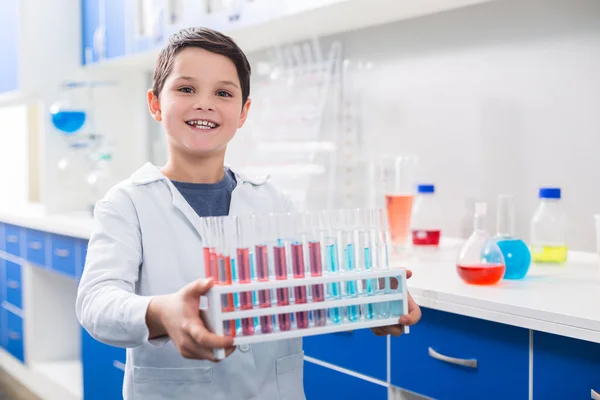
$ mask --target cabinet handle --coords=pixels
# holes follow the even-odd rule
[[[19,333],[13,331],[9,331],[8,336],[9,339],[14,340],[20,340],[21,337]]]
[[[591,393],[591,399],[594,400],[600,400],[600,394],[594,390],[592,388]]]
[[[29,248],[33,250],[39,250],[43,247],[42,246],[41,242],[37,241],[34,241],[29,243]]]
[[[19,282],[18,282],[14,280],[8,280],[7,283],[7,287],[10,289],[18,289],[20,287]]]
[[[118,369],[122,371],[125,371],[125,364],[117,360],[114,360],[113,362],[113,366]]]
[[[8,235],[6,238],[7,242],[10,243],[18,243],[18,236],[16,235]]]
[[[477,359],[463,359],[446,356],[436,352],[433,348],[429,347],[428,350],[429,356],[441,361],[453,364],[467,367],[476,369],[478,365]]]
[[[58,257],[64,258],[68,257],[70,253],[69,250],[63,249],[56,249],[55,251],[55,255]]]

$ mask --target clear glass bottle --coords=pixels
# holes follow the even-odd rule
[[[417,186],[417,194],[413,208],[412,223],[412,242],[414,246],[438,246],[440,241],[441,231],[440,225],[441,215],[441,211],[435,195],[435,186],[431,184],[421,184]]]
[[[476,203],[475,207],[474,230],[461,250],[457,262],[457,271],[459,275],[466,283],[480,285],[491,285],[496,283],[503,278],[505,271],[505,263],[504,258],[500,249],[496,243],[491,237],[486,228],[487,207],[487,203]]]
[[[531,253],[534,262],[549,263],[564,263],[567,259],[568,249],[566,237],[568,220],[566,214],[561,205],[561,188],[540,188],[539,193],[540,202],[534,213],[531,222]]]
[[[516,237],[515,232],[515,207],[513,195],[501,195],[498,197],[497,210],[497,230],[495,239],[504,257],[506,269],[504,275],[504,279],[521,279],[525,277],[530,267],[531,261],[531,254],[528,246],[524,241]]]

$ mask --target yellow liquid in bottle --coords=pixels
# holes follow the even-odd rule
[[[533,262],[546,263],[563,263],[567,261],[568,246],[531,246],[531,252]]]

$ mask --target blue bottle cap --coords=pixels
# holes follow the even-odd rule
[[[418,193],[433,193],[435,192],[435,188],[434,185],[430,184],[421,184],[417,186]]]
[[[539,193],[539,198],[544,199],[560,199],[561,197],[561,189],[559,188],[540,188]]]

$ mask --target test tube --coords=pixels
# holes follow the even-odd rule
[[[229,217],[217,217],[215,221],[219,238],[216,253],[218,268],[218,279],[219,285],[232,285],[231,262],[230,254],[231,252],[231,235],[235,233],[235,229],[232,225],[233,220]],[[233,294],[222,294],[222,312],[228,312],[234,311],[234,303]],[[236,333],[236,327],[234,321],[224,321],[224,330],[225,334],[235,337]]]
[[[325,261],[328,274],[336,274],[339,272],[338,243],[334,233],[332,221],[334,217],[330,211],[323,211],[320,215],[321,242],[325,247]],[[328,297],[335,299],[341,299],[341,288],[339,282],[332,282],[327,285],[328,293]],[[338,307],[329,309],[330,319],[333,323],[340,323],[343,319],[343,311]]]
[[[256,274],[258,282],[268,282],[270,274],[269,270],[268,243],[270,230],[269,221],[265,216],[253,216],[253,225],[255,228],[255,256]],[[258,290],[258,302],[259,308],[271,308],[271,290]],[[262,333],[271,333],[273,330],[272,322],[273,316],[261,316],[259,319]]]
[[[305,224],[308,228],[307,232],[307,236],[309,259],[311,277],[321,277],[323,272],[322,268],[323,262],[323,255],[320,240],[318,234],[318,214],[314,213],[304,213]],[[311,292],[312,302],[324,302],[324,284],[316,284],[311,286]],[[327,317],[326,310],[314,310],[312,313],[314,325],[317,326],[326,326]]]
[[[305,268],[304,243],[306,242],[307,230],[308,228],[305,224],[305,220],[301,214],[296,214],[293,216],[295,239],[291,242],[292,264],[292,268],[294,279],[301,279],[305,278]],[[294,300],[295,304],[303,304],[307,303],[307,286],[298,286],[294,288]],[[308,328],[309,324],[309,315],[308,311],[296,312],[296,322],[297,328],[301,329]]]
[[[355,242],[355,231],[353,210],[337,210],[336,215],[335,222],[337,226],[335,226],[337,238],[339,245],[339,258],[342,262],[341,267],[344,272],[349,273],[356,271],[356,262],[357,258]],[[344,281],[344,295],[348,298],[354,298],[358,296],[357,281]],[[349,321],[354,322],[360,319],[360,315],[359,306],[355,305],[347,306],[347,317]]]
[[[372,249],[373,238],[374,232],[371,211],[370,209],[355,209],[356,235],[355,242],[357,247],[358,259],[358,269],[368,271],[373,270]],[[360,291],[362,296],[370,296],[374,295],[377,282],[375,279],[363,279],[361,283]],[[370,320],[376,316],[374,305],[372,303],[362,305],[361,312],[365,319]]]
[[[250,248],[251,248],[254,231],[252,224],[253,220],[249,217],[238,217],[236,220],[236,235],[237,243],[236,250],[238,273],[238,277],[240,284],[251,284],[251,279]],[[249,310],[253,308],[252,291],[238,293],[241,310]],[[243,318],[241,322],[243,336],[250,336],[254,334],[254,318]]]
[[[291,214],[271,214],[273,230],[275,233],[275,242],[273,246],[275,273],[276,280],[284,280],[288,279],[288,264],[286,244],[289,240],[290,227],[291,221]],[[286,306],[290,304],[289,292],[289,288],[280,288],[276,290],[278,306]],[[278,314],[279,328],[282,331],[287,331],[291,329],[291,314]]]
[[[372,209],[373,234],[372,251],[373,268],[377,270],[389,270],[388,253],[388,246],[391,244],[385,216],[382,209]],[[379,318],[389,318],[390,312],[390,306],[389,302],[381,302],[376,304],[377,314]],[[377,293],[389,294],[391,293],[390,278],[378,279]]]

